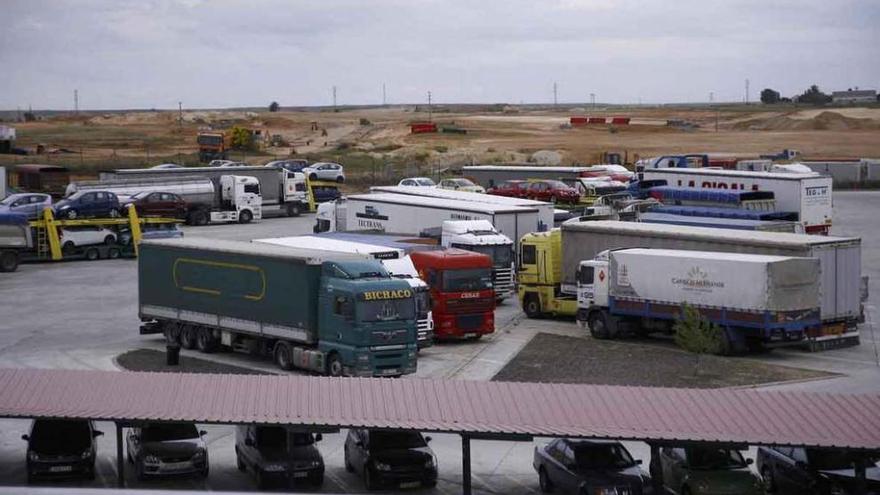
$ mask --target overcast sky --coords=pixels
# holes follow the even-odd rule
[[[553,102],[553,83],[557,81],[559,102],[584,102],[595,92],[597,101],[617,103],[707,101],[712,91],[716,101],[743,101],[745,78],[750,79],[752,101],[765,86],[789,96],[815,82],[826,91],[850,87],[877,88],[880,82],[880,2],[871,0],[639,0],[317,0],[313,1],[275,0],[84,0],[80,1],[4,0],[0,20],[0,108],[73,109],[73,89],[79,89],[80,108],[176,108],[178,100],[186,107],[264,106],[274,99],[284,105],[330,105],[335,84],[339,104],[379,104],[385,83],[388,103],[420,103],[430,89],[436,102]]]

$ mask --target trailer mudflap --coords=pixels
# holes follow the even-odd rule
[[[160,334],[164,332],[160,323],[156,322],[148,322],[140,326],[139,330],[139,334],[142,335]]]

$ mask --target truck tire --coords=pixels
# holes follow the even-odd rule
[[[62,246],[62,252],[66,254],[72,254],[75,250],[75,244],[71,241],[66,241]]]
[[[113,259],[117,259],[121,256],[119,255],[121,254],[119,249],[115,247],[112,247],[108,249],[108,258]]]
[[[589,314],[588,323],[592,337],[598,339],[609,339],[612,335],[604,312],[599,311],[595,311]]]
[[[340,183],[344,183],[345,178],[343,177],[345,176],[339,176],[336,178],[336,182],[342,184]]]
[[[0,272],[13,272],[17,270],[19,263],[19,257],[17,252],[9,250],[0,252]]]
[[[181,347],[190,350],[196,348],[196,335],[199,329],[190,325],[185,325],[181,328],[180,341]]]
[[[201,210],[197,210],[191,214],[191,224],[197,226],[203,226],[207,225],[210,221],[210,217],[207,211]]]
[[[85,252],[85,258],[90,261],[94,261],[99,259],[100,255],[98,249],[93,247],[92,248],[88,248]]]
[[[301,207],[299,203],[288,203],[286,209],[286,213],[288,217],[298,217],[301,213]]]
[[[114,236],[112,235],[107,235],[104,239],[104,244],[108,246],[115,244],[116,240]]]
[[[539,318],[543,315],[542,311],[539,296],[533,293],[529,293],[524,296],[523,303],[523,310],[528,318]]]
[[[244,210],[240,212],[239,217],[239,223],[244,224],[250,223],[253,218],[253,214],[248,210]]]
[[[209,328],[199,328],[196,337],[196,347],[200,352],[207,353],[214,353],[217,347],[217,342],[213,335],[213,330]]]
[[[328,376],[335,377],[339,377],[343,376],[344,368],[338,353],[332,352],[327,356],[326,372]]]
[[[291,347],[286,342],[278,342],[275,347],[274,357],[275,361],[279,368],[286,371],[293,369],[293,355]]]

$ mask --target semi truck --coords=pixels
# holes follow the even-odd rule
[[[492,279],[497,303],[501,302],[512,294],[515,279],[514,244],[510,238],[502,234],[487,220],[458,220],[456,221],[444,221],[441,228],[441,245],[445,247],[457,248],[487,255],[492,259]]]
[[[197,136],[197,142],[199,150],[199,161],[206,162],[215,159],[226,159],[228,151],[232,149],[232,137],[231,133],[220,131],[200,131]]]
[[[315,233],[330,231],[372,231],[417,236],[438,236],[443,222],[449,220],[488,220],[498,232],[512,239],[518,239],[527,233],[539,230],[539,212],[537,208],[480,203],[458,200],[388,193],[350,195],[331,203],[324,203],[319,206],[316,217]]]
[[[537,231],[544,231],[553,228],[556,208],[552,203],[528,199],[452,190],[428,187],[377,186],[373,186],[370,190],[375,193],[389,193],[437,198],[470,202],[475,203],[484,203],[502,206],[516,206],[537,209],[539,213]]]
[[[239,166],[235,167],[189,167],[166,169],[123,169],[101,173],[99,178],[103,181],[111,180],[174,179],[198,177],[204,179],[209,179],[217,185],[223,175],[233,175],[253,177],[259,182],[262,199],[262,214],[285,214],[289,216],[297,216],[301,213],[309,210],[307,191],[304,174],[297,172],[292,172],[282,168],[255,166]]]
[[[33,249],[33,239],[26,215],[15,213],[0,213],[0,272],[13,272],[17,270],[23,253]]]
[[[448,249],[413,252],[410,256],[421,279],[427,282],[431,294],[435,336],[438,340],[451,339],[479,339],[484,335],[494,332],[494,318],[495,296],[492,284],[492,260],[486,255],[452,248]]]
[[[819,258],[821,267],[821,327],[808,330],[806,344],[812,351],[859,344],[858,324],[864,321],[863,304],[866,295],[862,289],[867,284],[861,275],[861,239],[785,233],[614,221],[570,222],[549,233],[538,233],[524,238],[519,245],[519,297],[527,316],[535,317],[545,314],[574,315],[576,311],[576,274],[580,261],[594,259],[599,253],[610,249],[639,247]]]
[[[377,259],[393,277],[403,279],[409,284],[415,298],[416,310],[418,345],[420,349],[433,344],[433,321],[431,311],[430,296],[427,285],[419,276],[410,257],[403,249],[361,242],[354,240],[338,239],[317,235],[274,238],[256,239],[252,242],[262,243],[286,247],[313,249],[339,253],[361,254],[365,259]]]
[[[378,261],[365,259],[361,256],[308,249],[289,248],[258,243],[193,238],[187,239],[144,241],[141,245],[138,265],[139,315],[142,321],[141,334],[163,333],[170,343],[208,353],[228,349],[271,357],[281,369],[299,368],[332,376],[397,376],[416,372],[417,357],[415,301],[411,287],[406,281],[393,278]]]
[[[238,222],[245,223],[262,218],[262,197],[259,183],[255,178],[247,176],[221,175],[214,179],[195,176],[122,179],[118,180],[80,181],[69,183],[66,192],[68,196],[78,191],[91,190],[110,191],[119,196],[131,196],[138,193],[156,191],[176,194],[187,203],[186,222],[191,225],[205,225],[211,222]]]
[[[698,311],[701,318],[718,326],[720,354],[738,354],[746,351],[801,344],[808,330],[820,326],[820,264],[818,259],[810,258],[678,250],[634,248],[602,252],[593,260],[581,261],[576,274],[578,308],[576,318],[579,324],[588,327],[593,337],[601,339],[614,338],[623,334],[674,333],[675,322],[682,318],[684,305],[689,305]]]
[[[749,191],[768,191],[774,194],[777,210],[783,211],[796,212],[807,233],[828,235],[832,224],[832,178],[816,174],[772,173],[707,169],[670,168],[668,169],[646,169],[643,174],[644,180],[665,180],[669,186],[682,188]]]

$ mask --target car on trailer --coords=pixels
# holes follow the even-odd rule
[[[156,216],[170,218],[186,219],[188,214],[189,207],[187,202],[177,194],[166,192],[145,190],[134,194],[128,197],[124,197],[121,201],[123,207],[133,204],[139,216]]]
[[[30,220],[39,218],[42,214],[44,209],[52,206],[52,199],[49,194],[35,193],[17,193],[11,195],[0,201],[0,213],[17,213],[25,215]]]
[[[121,216],[121,209],[119,199],[115,193],[107,191],[79,191],[61,200],[54,205],[55,216],[59,218],[74,219],[90,217],[108,217],[115,218]]]
[[[341,183],[345,181],[345,175],[343,166],[337,163],[327,162],[318,162],[303,168],[302,171],[310,180],[323,180]]]

